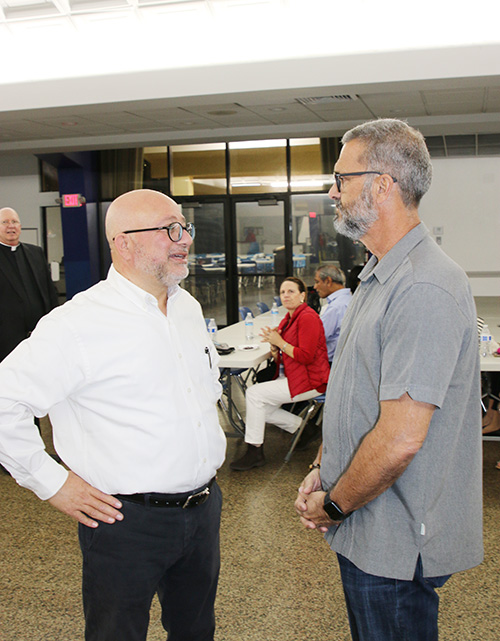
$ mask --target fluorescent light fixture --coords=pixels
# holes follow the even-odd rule
[[[21,5],[9,7],[4,5],[3,10],[4,14],[7,21],[14,20],[19,20],[57,16],[61,15],[61,13],[57,7],[51,2],[41,2],[41,3]]]
[[[286,140],[282,140],[262,140],[231,142],[229,144],[229,149],[248,149],[267,148],[286,147]]]
[[[326,184],[321,180],[292,180],[290,184],[292,188],[322,187]],[[277,181],[275,182],[271,182],[270,186],[274,188],[287,188],[288,184],[286,181]]]

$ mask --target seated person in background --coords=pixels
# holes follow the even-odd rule
[[[314,288],[321,299],[326,299],[326,304],[321,307],[320,317],[324,327],[329,361],[331,365],[340,333],[341,324],[347,308],[352,298],[351,290],[345,287],[346,279],[342,270],[332,264],[323,264],[317,270],[314,277]],[[316,417],[312,418],[305,427],[295,449],[304,450],[314,440],[320,436],[321,429],[316,422]]]
[[[493,372],[485,372],[483,375],[485,383],[485,390],[492,394],[484,399],[486,412],[483,417],[482,422],[482,431],[483,435],[500,435],[500,421],[499,404],[496,399],[500,396],[500,372],[491,371]],[[477,325],[479,337],[481,335],[485,322],[483,318],[477,316]],[[491,348],[495,353],[500,347],[500,346],[493,338],[491,344]]]
[[[352,296],[351,290],[345,287],[346,280],[343,271],[334,265],[328,264],[319,267],[314,276],[314,288],[321,299],[326,299],[326,305],[323,306],[320,312],[320,316],[324,327],[328,353],[328,359],[331,364],[340,332],[341,323]]]
[[[244,455],[230,464],[231,469],[237,471],[245,471],[265,464],[263,445],[266,422],[270,422],[290,433],[294,433],[300,426],[301,418],[281,408],[282,404],[314,398],[325,391],[329,375],[329,367],[324,329],[318,314],[306,304],[306,287],[302,280],[294,277],[289,277],[281,283],[280,292],[281,302],[288,312],[277,328],[264,327],[261,334],[263,340],[270,343],[272,355],[277,364],[277,376],[274,380],[254,385],[246,391],[246,424],[245,439],[247,449]]]

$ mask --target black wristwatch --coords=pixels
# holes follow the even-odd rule
[[[330,495],[330,491],[327,491],[325,496],[323,508],[328,515],[332,521],[341,522],[348,518],[352,513],[352,512],[345,513],[331,500]]]

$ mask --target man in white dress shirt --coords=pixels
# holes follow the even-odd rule
[[[148,190],[138,190],[119,196],[110,206],[105,223],[113,264],[106,279],[44,317],[30,338],[13,351],[0,366],[0,460],[20,485],[34,491],[39,497],[79,521],[79,535],[83,558],[83,594],[87,641],[145,641],[151,601],[157,592],[169,641],[212,641],[214,637],[214,604],[219,568],[219,532],[221,493],[214,478],[225,457],[225,437],[219,425],[216,404],[222,390],[218,381],[217,354],[207,334],[200,306],[178,283],[188,275],[187,258],[195,227],[185,221],[179,206],[164,194]],[[56,450],[69,471],[48,456],[32,418],[50,414]]]

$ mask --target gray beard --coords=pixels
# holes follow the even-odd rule
[[[334,226],[337,232],[355,241],[359,240],[367,233],[378,218],[378,214],[373,207],[373,202],[370,191],[371,184],[364,187],[358,200],[347,208],[342,205],[339,200],[336,204],[336,209],[342,214],[342,218],[338,217],[334,221]]]
[[[168,270],[168,266],[163,263],[152,264],[145,253],[138,247],[135,254],[138,256],[138,266],[146,273],[152,276],[165,287],[169,289],[177,285],[189,275],[189,270],[187,265],[183,266],[179,265],[175,274]]]

